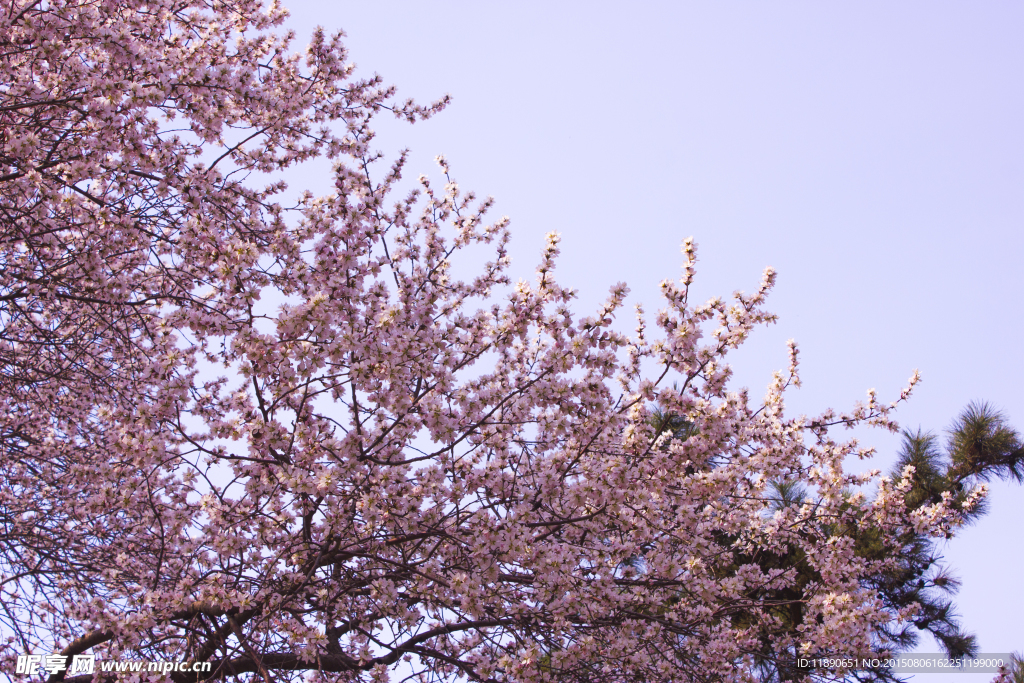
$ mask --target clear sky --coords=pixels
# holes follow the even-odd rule
[[[383,122],[378,141],[385,151],[411,147],[410,175],[435,172],[434,155],[445,153],[461,186],[497,198],[495,214],[512,217],[514,271],[530,278],[548,230],[563,233],[559,280],[580,290],[576,313],[589,315],[614,281],[626,281],[650,313],[658,308],[658,281],[679,276],[681,239],[692,234],[700,245],[697,289],[702,298],[755,288],[767,264],[780,272],[770,307],[781,316],[778,325],[759,332],[734,362],[739,383],[760,394],[773,369],[786,367],[785,339],[800,343],[804,386],[789,397],[790,411],[816,413],[829,406],[845,410],[876,386],[883,400],[893,400],[916,367],[924,380],[897,418],[907,427],[942,431],[970,399],[996,404],[1024,432],[1024,361],[1021,354],[1024,230],[1024,4],[1007,2],[646,2],[435,2],[284,0],[302,42],[315,24],[346,31],[352,58],[365,76],[377,71],[403,95],[426,102],[450,92],[454,102],[437,118],[415,126]],[[992,487],[990,514],[946,547],[945,556],[965,582],[957,605],[986,653],[1024,649],[1024,489],[996,482]],[[899,440],[874,430],[861,439],[880,448],[875,467],[888,469]],[[992,678],[961,674],[915,679],[964,683]],[[316,189],[325,181],[312,172],[298,181]],[[938,651],[927,640],[916,651]]]

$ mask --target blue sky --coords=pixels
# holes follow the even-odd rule
[[[321,2],[284,0],[301,42],[316,24],[346,31],[352,58],[365,76],[377,71],[404,95],[426,102],[450,92],[453,104],[433,120],[413,126],[382,120],[378,141],[384,151],[411,147],[410,175],[436,172],[433,156],[444,153],[460,186],[497,199],[495,214],[512,217],[514,272],[530,278],[547,231],[563,234],[559,280],[580,290],[577,314],[590,314],[615,281],[629,282],[632,301],[656,311],[659,280],[679,277],[681,239],[693,234],[700,246],[697,290],[702,298],[755,288],[766,265],[780,272],[770,307],[781,316],[777,325],[759,332],[736,358],[737,383],[759,393],[786,360],[785,339],[800,343],[804,386],[789,397],[790,411],[816,413],[829,406],[845,410],[874,386],[885,401],[894,398],[916,367],[924,381],[897,417],[904,426],[942,431],[969,400],[988,399],[1024,430],[1024,363],[1020,350],[1024,240],[1024,5],[1010,2],[707,3],[619,3]],[[946,547],[945,557],[965,581],[957,605],[986,653],[1024,649],[1024,490],[998,481],[992,487],[989,515]],[[875,466],[888,469],[899,440],[874,430],[857,435],[880,450]],[[960,674],[916,677],[920,681],[991,679]],[[312,173],[298,182],[321,188],[325,179]],[[926,640],[917,651],[937,651]]]

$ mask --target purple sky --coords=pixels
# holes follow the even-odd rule
[[[692,234],[700,246],[697,288],[701,298],[754,288],[767,264],[780,272],[770,307],[781,316],[779,325],[760,331],[735,359],[738,382],[760,395],[773,369],[786,367],[786,338],[800,343],[804,386],[789,396],[791,413],[848,408],[874,386],[885,401],[893,399],[916,367],[924,380],[897,418],[906,427],[942,430],[969,400],[985,399],[1002,408],[1024,432],[1024,362],[1020,351],[1024,241],[1024,4],[1007,2],[711,3],[613,3],[329,2],[284,0],[302,43],[314,25],[346,30],[351,56],[365,76],[376,71],[406,95],[426,102],[450,92],[454,103],[437,118],[415,126],[382,121],[378,143],[385,151],[411,147],[410,176],[437,171],[432,157],[444,153],[460,186],[497,198],[495,214],[512,217],[514,272],[530,278],[548,230],[563,233],[559,280],[580,290],[577,314],[590,314],[615,281],[625,280],[650,313],[659,308],[657,282],[680,276],[680,241]],[[986,653],[1024,649],[1024,490],[998,481],[992,487],[990,514],[947,546],[946,557],[965,581],[957,605]],[[899,439],[873,430],[861,439],[880,448],[874,467],[888,469]],[[917,675],[915,680],[967,683],[992,676]],[[314,190],[324,184],[311,174],[302,180]],[[938,651],[927,639],[916,650]]]

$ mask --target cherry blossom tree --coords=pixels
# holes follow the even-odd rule
[[[868,423],[895,430],[891,404],[870,398],[847,413],[786,417],[784,391],[798,381],[797,347],[760,399],[731,387],[727,355],[773,316],[763,307],[776,275],[769,269],[754,294],[692,303],[697,247],[686,240],[682,280],[663,282],[664,308],[651,320],[638,310],[635,332],[625,335],[617,323],[628,288],[618,284],[596,314],[579,318],[571,309],[574,293],[554,280],[559,237],[549,234],[533,282],[510,282],[507,220],[487,221],[490,203],[458,188],[442,158],[440,183],[421,177],[410,192],[402,156],[388,164],[372,149],[372,117],[385,113],[414,122],[444,108],[399,101],[379,79],[356,79],[339,37],[316,33],[303,55],[292,53],[281,7],[247,0],[14,0],[0,9],[0,235],[0,402],[0,535],[3,667],[12,672],[17,655],[29,652],[210,663],[209,672],[147,674],[183,682],[218,677],[258,680],[697,681],[789,677],[797,655],[885,649],[922,608],[919,600],[890,601],[876,580],[905,568],[907,540],[949,535],[975,510],[985,491],[965,475],[961,489],[914,501],[914,464],[888,477],[847,472],[845,462],[872,453],[834,430]],[[279,172],[317,157],[334,163],[334,192],[287,202]],[[492,254],[471,280],[455,277],[452,263],[485,248]],[[90,681],[57,659],[49,680]],[[848,672],[802,669],[799,677],[837,678]],[[778,496],[779,487],[803,486],[802,496]]]

